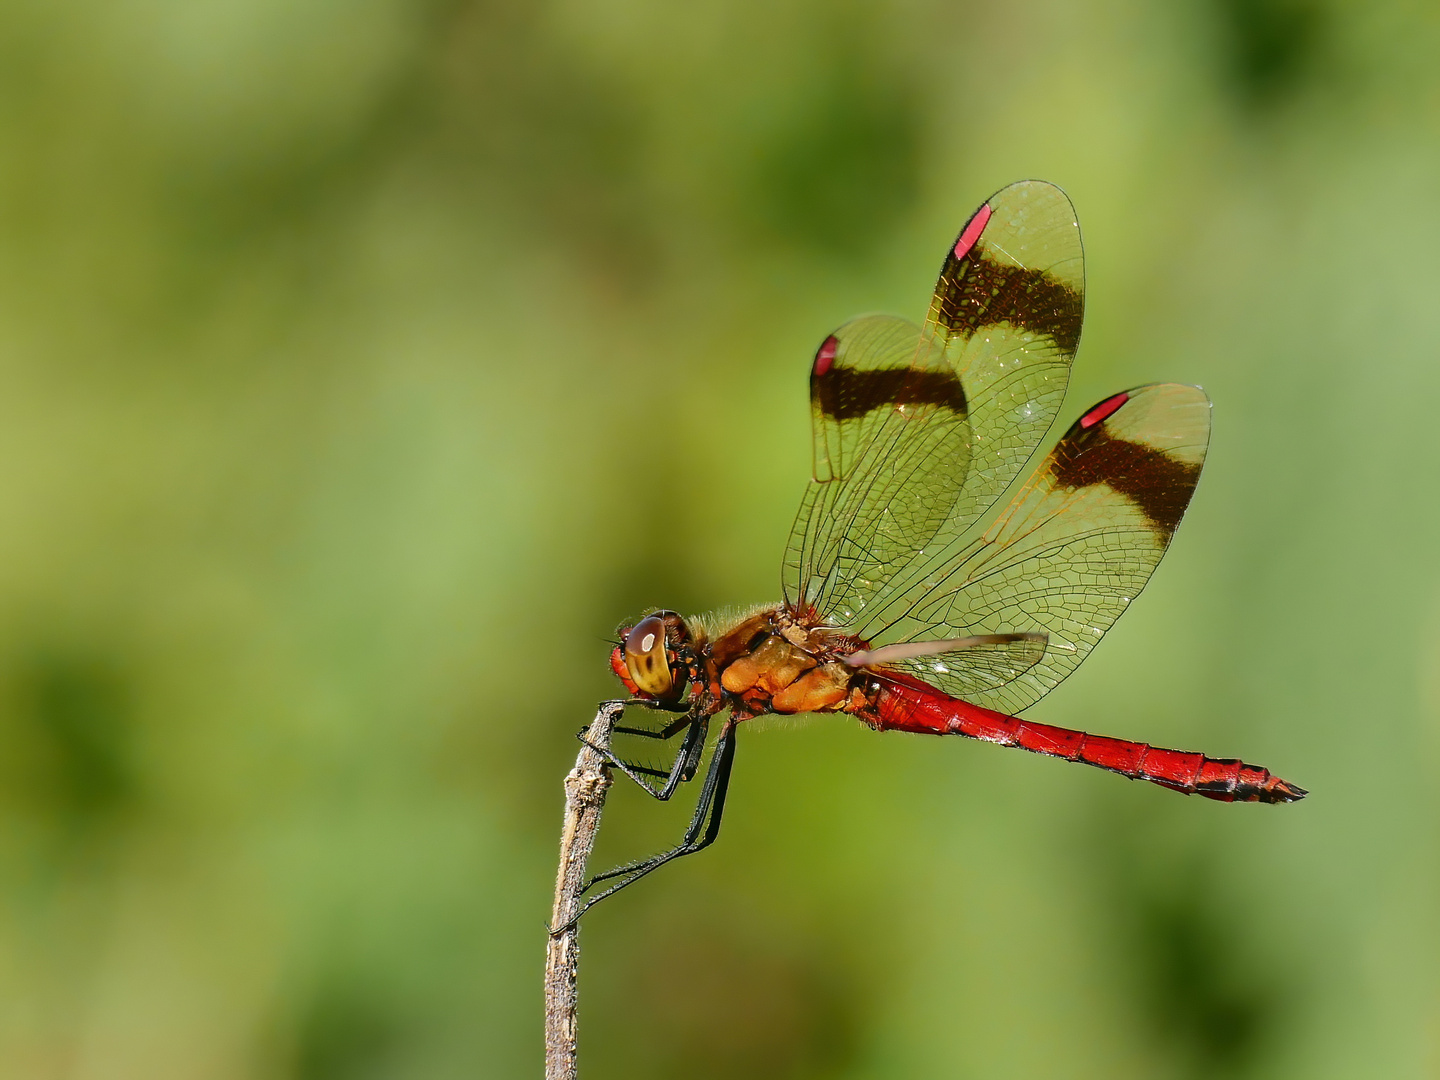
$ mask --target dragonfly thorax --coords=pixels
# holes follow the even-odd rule
[[[738,615],[698,618],[689,623],[672,610],[657,611],[620,630],[621,641],[612,652],[611,669],[632,692],[658,701],[677,702],[698,694],[697,705],[708,714],[728,706],[740,720],[767,712],[792,713],[841,710],[850,700],[855,668],[840,659],[866,643],[827,628],[807,628],[781,605],[768,605]]]

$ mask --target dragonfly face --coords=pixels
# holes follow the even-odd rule
[[[1079,762],[1217,801],[1291,802],[1306,793],[1258,766],[1044,725],[1016,717],[1070,675],[1143,588],[1170,543],[1199,480],[1210,433],[1210,401],[1199,387],[1155,383],[1111,395],[1082,412],[1024,482],[1017,481],[1058,414],[1079,340],[1084,304],[1083,248],[1073,208],[1063,191],[1031,180],[1002,189],[975,212],[946,253],[923,327],[888,315],[857,318],[826,337],[809,361],[814,465],[782,561],[783,602],[723,622],[656,611],[623,631],[610,665],[639,704],[684,715],[654,728],[616,727],[615,731],[665,741],[685,735],[669,770],[642,767],[611,753],[610,762],[663,800],[697,774],[710,719],[727,711],[690,829],[679,847],[596,878],[616,882],[595,901],[670,860],[703,848],[717,836],[740,723],[762,713],[845,712],[876,729],[960,735]],[[1007,489],[1010,503],[991,513]]]
[[[646,617],[625,635],[623,649],[625,664],[631,683],[636,690],[657,698],[669,697],[675,683],[670,660],[671,654],[666,642],[666,622],[659,614]]]
[[[688,685],[700,675],[690,632],[683,618],[673,611],[661,610],[641,618],[633,627],[620,629],[621,642],[612,652],[612,669],[631,693],[661,702],[673,702],[682,699]]]

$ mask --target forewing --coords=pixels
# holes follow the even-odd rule
[[[956,537],[985,512],[1020,472],[1050,428],[1063,401],[1082,326],[1084,302],[1083,251],[1077,217],[1068,197],[1056,186],[1040,181],[1023,181],[999,191],[972,218],[947,257],[938,280],[925,326],[942,339],[971,403],[972,468],[950,522],[949,534]]]
[[[937,671],[931,656],[896,664],[954,696],[1013,714],[1034,703],[1075,669],[1148,581],[1164,553],[1198,482],[1209,438],[1210,404],[1202,389],[1175,383],[1140,387],[1100,402],[1071,427],[981,539],[939,553],[905,594],[893,599],[860,630],[876,642],[940,640],[967,634],[1040,632],[1049,635],[1043,658],[1004,683],[974,689],[976,680],[961,673],[966,657],[955,656],[955,671]]]
[[[814,469],[787,547],[784,580],[786,601],[815,621],[851,628],[888,599],[909,566],[959,536],[985,512],[1017,474],[1051,424],[1065,391],[1083,317],[1083,255],[1074,210],[1061,190],[1041,181],[1026,181],[1001,190],[973,215],[946,256],[923,330],[898,319],[874,317],[853,321],[827,340],[817,354],[811,377]]]
[[[849,322],[822,344],[811,376],[815,478],[807,487],[785,554],[786,597],[795,608],[809,607],[825,618],[840,604],[839,619],[848,619],[882,583],[941,527],[961,488],[969,461],[968,410],[963,388],[939,341],[903,319],[871,315]]]

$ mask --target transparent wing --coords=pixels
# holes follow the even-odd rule
[[[924,641],[982,634],[1043,633],[1049,637],[1042,658],[999,682],[987,660],[978,676],[969,673],[966,649],[949,658],[921,656],[894,664],[946,692],[990,708],[1014,714],[1034,703],[1075,669],[1145,585],[1165,551],[1198,483],[1209,438],[1211,404],[1201,388],[1161,383],[1134,389],[1101,401],[1070,428],[984,535],[969,544],[953,544],[917,567],[857,630],[874,643]]]
[[[1041,181],[1027,181],[1002,189],[974,214],[945,258],[924,328],[890,317],[867,317],[850,322],[821,344],[810,375],[815,466],[787,546],[783,576],[787,603],[811,622],[854,627],[894,592],[892,586],[914,563],[963,534],[1008,486],[1048,430],[1064,395],[1083,317],[1083,254],[1075,214],[1063,191]]]
[[[907,671],[952,695],[970,701],[976,701],[1012,683],[1043,661],[1047,647],[1044,633],[1015,635],[1007,640],[991,641],[935,652],[926,649],[925,654],[882,664]]]
[[[903,319],[872,315],[848,323],[823,343],[812,378],[816,478],[807,486],[786,553],[786,596],[794,608],[809,607],[823,622],[836,617],[846,620],[940,530],[960,494],[970,462],[969,414],[962,385],[939,340]]]

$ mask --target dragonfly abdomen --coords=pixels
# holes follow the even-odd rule
[[[870,707],[862,717],[881,730],[898,730],[934,734],[956,734],[1095,766],[1134,779],[1141,779],[1187,794],[1197,794],[1220,801],[1293,802],[1305,796],[1306,792],[1270,773],[1268,769],[1235,759],[1212,758],[1200,753],[1174,750],[1038,723],[986,709],[952,697],[907,676],[889,673],[875,681]]]

